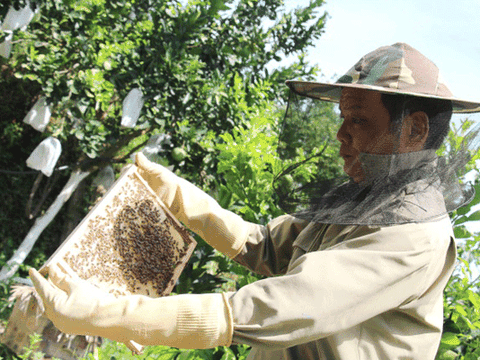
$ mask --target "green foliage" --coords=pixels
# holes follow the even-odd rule
[[[134,86],[143,90],[145,102],[138,127],[158,126],[173,135],[174,145],[186,144],[186,151],[193,156],[182,165],[188,173],[198,166],[204,154],[196,139],[187,136],[177,124],[185,120],[200,133],[210,130],[220,133],[232,128],[235,123],[236,106],[227,95],[238,73],[242,74],[242,84],[247,94],[245,100],[249,106],[258,100],[257,94],[248,92],[250,87],[268,78],[274,79],[267,93],[260,94],[273,99],[284,94],[282,82],[286,77],[312,75],[317,71],[303,63],[299,66],[273,70],[270,75],[265,69],[268,63],[291,54],[301,54],[322,32],[325,17],[316,14],[323,1],[315,0],[305,8],[284,15],[282,2],[278,0],[237,2],[217,0],[213,1],[192,1],[186,4],[178,1],[159,2],[118,0],[114,1],[70,1],[46,0],[38,4],[39,13],[25,32],[16,31],[14,52],[8,65],[17,79],[29,81],[39,87],[52,105],[53,119],[48,131],[64,141],[69,141],[71,150],[92,158],[112,156],[107,146],[130,131],[120,127],[121,101]],[[267,20],[271,25],[265,26]]]
[[[339,150],[340,144],[336,139],[336,133],[340,124],[340,117],[336,112],[332,103],[316,101],[308,98],[299,98],[292,95],[289,104],[285,118],[282,124],[282,130],[280,135],[278,152],[282,163],[281,171],[275,178],[274,186],[284,209],[295,213],[298,204],[305,204],[317,195],[318,185],[324,181],[339,178],[344,174],[339,157]]]
[[[245,360],[248,354],[248,350],[246,346],[239,346],[231,349],[219,347],[211,350],[189,350],[165,347],[166,346],[149,346],[144,348],[141,354],[135,356],[124,344],[115,342],[109,340],[105,340],[101,347],[96,350],[96,354],[90,354],[83,360],[172,360]]]
[[[451,214],[451,218],[454,228],[454,234],[457,240],[459,262],[445,290],[444,303],[444,331],[437,356],[437,360],[446,360],[450,359],[465,360],[478,359],[480,355],[480,295],[478,287],[480,263],[480,232],[472,233],[467,225],[480,219],[478,208],[480,201],[480,184],[477,180],[474,186],[476,193],[474,198],[470,203]],[[460,151],[464,151],[461,144],[466,138],[468,131],[472,129],[473,123],[467,120],[459,126],[454,126],[448,137],[447,146],[442,149],[447,158]],[[473,171],[478,175],[478,167],[476,163],[479,154],[470,153],[471,159],[467,167],[468,171]]]
[[[281,103],[286,93],[285,80],[296,77],[312,78],[319,70],[305,63],[305,51],[322,34],[325,16],[318,11],[324,1],[314,0],[305,8],[286,13],[282,0],[251,1],[211,0],[176,1],[124,0],[44,0],[30,2],[39,11],[26,30],[15,30],[13,51],[9,60],[1,59],[1,110],[4,126],[0,132],[0,168],[20,173],[0,176],[0,184],[4,190],[0,195],[3,206],[0,215],[1,266],[7,261],[35,220],[23,216],[35,179],[35,174],[26,174],[25,160],[40,141],[47,136],[56,136],[62,143],[63,152],[57,166],[67,166],[68,170],[56,173],[50,181],[43,178],[33,200],[41,214],[54,199],[70,172],[77,167],[93,172],[109,163],[117,164],[129,161],[130,155],[144,145],[150,135],[161,132],[171,136],[171,144],[165,145],[162,164],[171,164],[177,173],[214,194],[224,193],[233,200],[225,206],[238,210],[245,202],[244,213],[253,220],[265,221],[277,213],[268,183],[273,173],[261,170],[263,158],[252,153],[247,156],[252,162],[247,166],[260,176],[256,185],[251,180],[247,199],[236,189],[225,189],[227,173],[217,173],[220,149],[214,144],[224,133],[239,137],[256,113],[269,117],[262,104],[275,108],[272,103]],[[213,250],[197,237],[199,244],[176,289],[177,293],[233,290],[258,278]],[[53,252],[63,239],[69,223],[75,224],[94,202],[97,195],[88,178],[68,206],[44,232],[26,262],[26,266],[39,267]],[[249,347],[234,346],[205,351],[178,351],[160,347],[149,350],[150,357],[173,354],[180,358],[245,359]],[[52,111],[52,120],[42,135],[20,122],[39,96],[46,96]],[[136,128],[130,129],[120,127],[123,99],[132,88],[141,88],[145,102]],[[26,0],[8,0],[0,2],[0,19],[5,15],[10,5],[25,6]],[[287,56],[298,56],[298,62],[287,67],[276,68],[271,64]],[[117,344],[105,345],[105,354],[115,354]],[[9,314],[6,307],[0,314],[3,321]],[[242,168],[241,159],[230,159]],[[26,273],[23,267],[18,274],[25,277]],[[256,146],[262,146],[258,137]]]
[[[39,334],[34,334],[30,335],[30,343],[29,347],[25,348],[24,349],[23,354],[19,355],[19,359],[24,360],[39,360],[43,359],[43,353],[42,353],[38,351],[39,344],[42,340],[42,336]]]
[[[272,188],[274,175],[278,169],[278,159],[276,155],[276,146],[278,142],[278,137],[275,131],[275,118],[272,119],[273,111],[271,106],[258,109],[257,113],[253,114],[246,128],[238,127],[234,128],[231,134],[227,133],[220,136],[223,142],[217,143],[217,148],[220,152],[219,156],[218,173],[223,175],[224,183],[219,185],[219,201],[222,207],[230,209],[239,214],[247,221],[264,223],[273,217],[280,215],[281,211],[276,204],[276,198]]]
[[[0,283],[0,312],[3,316],[0,319],[0,329],[5,329],[7,324],[7,319],[10,315],[12,311],[12,305],[9,300],[10,284],[8,283]],[[5,353],[9,354],[10,353],[9,349],[5,348],[0,348],[0,360]]]
[[[479,279],[478,272],[480,251],[479,247],[480,233],[474,235],[470,233],[465,229],[463,219],[468,215],[457,215],[456,218],[461,221],[461,231],[455,231],[459,244],[459,264],[448,284],[445,291],[444,304],[444,331],[437,359],[451,358],[464,360],[477,359],[480,355],[480,296],[477,285]],[[474,205],[479,205],[480,196],[477,196]],[[480,185],[476,185],[477,191],[480,191]]]
[[[302,98],[292,95],[289,107],[281,136],[281,151],[285,159],[295,157],[298,148],[302,148],[303,152],[308,156],[314,153],[317,149],[327,142],[332,147],[338,157],[339,143],[336,139],[336,134],[341,123],[340,115],[336,114],[332,103],[322,102],[306,98]]]
[[[218,143],[214,148],[221,152],[218,157],[218,172],[222,177],[223,182],[216,186],[217,190],[216,197],[222,207],[227,208],[242,215],[249,222],[264,223],[283,213],[278,204],[278,194],[287,193],[313,179],[329,179],[341,173],[341,167],[338,158],[338,142],[333,140],[339,117],[334,111],[331,103],[313,102],[305,112],[300,112],[284,120],[284,110],[266,99],[254,105],[242,107],[242,115],[244,125],[238,125],[229,133],[220,135],[221,142],[211,133],[205,144],[209,141]],[[235,93],[231,95],[236,99],[243,99],[242,90],[235,87]]]

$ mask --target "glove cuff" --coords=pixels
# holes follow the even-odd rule
[[[154,299],[137,295],[126,296],[104,304],[93,321],[94,333],[117,341],[126,342],[132,340],[143,345],[163,345],[180,348],[203,349],[230,345],[233,337],[233,322],[232,311],[226,295],[216,293],[203,295],[189,294],[162,297]]]
[[[178,338],[182,342],[174,346],[185,348],[199,349],[206,348],[211,348],[219,346],[230,346],[232,342],[233,332],[233,320],[231,307],[225,294],[206,294],[202,295],[190,295],[178,296],[179,300],[177,314],[177,332]]]

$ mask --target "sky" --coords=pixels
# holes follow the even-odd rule
[[[363,56],[381,46],[404,42],[415,48],[435,63],[439,68],[442,76],[455,97],[480,102],[480,21],[478,17],[480,13],[480,0],[404,0],[400,1],[386,0],[327,0],[326,4],[321,8],[322,14],[325,10],[329,16],[326,22],[325,32],[315,44],[315,47],[308,50],[308,58],[311,64],[317,63],[325,77],[317,80],[336,79],[343,74]],[[285,1],[288,8],[308,4],[306,0]],[[473,120],[480,121],[480,114],[461,114],[454,118],[463,119],[467,116]]]

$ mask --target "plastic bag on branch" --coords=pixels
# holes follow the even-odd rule
[[[115,181],[115,175],[113,167],[110,165],[108,165],[99,171],[97,175],[93,181],[93,185],[96,186],[101,186],[105,189],[103,190],[108,190],[113,184]]]
[[[37,101],[33,107],[25,117],[23,122],[29,124],[38,131],[43,132],[46,128],[49,122],[51,117],[51,113],[50,108],[47,103],[45,98],[41,96]]]
[[[57,139],[52,137],[48,137],[39,144],[34,150],[26,161],[27,166],[33,169],[41,171],[44,174],[49,177],[52,173],[59,158],[62,150],[60,141]]]
[[[6,58],[9,58],[12,50],[12,46],[13,32],[18,29],[25,28],[30,23],[33,18],[35,14],[30,7],[29,1],[27,1],[26,6],[16,11],[13,6],[10,7],[5,18],[1,24],[0,31],[6,32],[7,36],[0,45],[0,55]]]
[[[28,0],[25,7],[17,10],[11,5],[6,16],[1,25],[0,29],[5,31],[6,30],[13,31],[19,29],[24,28],[30,23],[33,18],[35,14],[32,10],[30,6],[30,2]]]
[[[167,134],[158,134],[151,136],[144,148],[141,151],[149,160],[157,163],[161,163],[162,159],[161,153],[165,152],[164,145],[171,145],[171,136]]]
[[[13,33],[9,31],[4,31],[8,34],[7,35],[2,43],[0,43],[0,56],[2,56],[6,58],[9,58],[11,53],[12,47],[12,45]]]
[[[143,95],[140,89],[136,88],[130,91],[126,97],[123,102],[122,113],[121,125],[125,127],[129,127],[131,128],[135,127],[144,103],[143,99]]]

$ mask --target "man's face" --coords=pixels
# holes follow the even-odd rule
[[[378,92],[359,89],[355,89],[343,88],[340,100],[340,109],[343,122],[337,134],[337,139],[341,142],[340,155],[345,160],[344,170],[355,182],[359,182],[363,180],[364,176],[358,157],[360,153],[377,154],[391,154],[394,152],[405,152],[399,137],[394,135],[391,130],[389,113],[381,101],[381,94]]]

